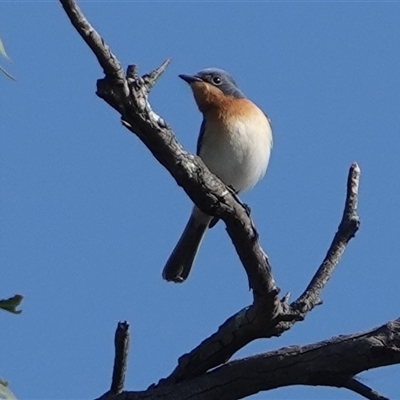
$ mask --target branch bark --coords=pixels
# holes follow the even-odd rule
[[[292,305],[292,309],[304,313],[308,312],[317,305],[322,303],[320,297],[320,293],[327,283],[335,268],[338,264],[345,249],[349,241],[355,236],[360,224],[360,220],[357,214],[359,181],[360,177],[360,169],[357,163],[353,163],[349,172],[347,184],[347,192],[345,205],[342,219],[337,232],[327,253],[326,257],[304,292]]]
[[[292,385],[329,386],[352,390],[370,399],[384,399],[382,397],[359,382],[355,383],[354,376],[366,370],[400,363],[400,318],[380,327],[363,333],[341,336],[328,340],[304,346],[293,346],[240,360],[230,362],[193,380],[188,380],[175,385],[154,387],[144,392],[125,392],[119,396],[112,397],[113,400],[172,399],[211,400],[231,400],[243,398],[259,392]],[[112,400],[108,397],[102,397],[101,400]]]
[[[127,366],[127,361],[129,349],[130,336],[129,335],[129,324],[125,321],[118,323],[115,335],[114,343],[115,347],[115,355],[113,373],[111,386],[110,393],[114,395],[121,393],[124,387],[125,377]]]
[[[364,397],[370,400],[389,400],[388,398],[380,394],[372,389],[366,385],[360,382],[356,379],[352,378],[345,384],[342,386],[354,392],[359,394]]]

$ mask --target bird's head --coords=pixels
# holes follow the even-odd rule
[[[243,98],[245,97],[236,84],[233,78],[224,70],[216,68],[207,68],[193,75],[180,74],[179,77],[189,84],[193,92],[196,101],[200,110],[203,111],[208,108],[220,103],[224,97]]]

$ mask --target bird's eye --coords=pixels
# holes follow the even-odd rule
[[[222,81],[220,77],[219,76],[215,76],[212,78],[212,82],[216,85],[220,85]]]

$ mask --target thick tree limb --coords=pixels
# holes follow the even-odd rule
[[[121,400],[152,399],[231,400],[243,398],[259,392],[294,385],[331,386],[349,389],[358,393],[369,399],[383,399],[383,397],[372,397],[371,393],[376,393],[358,382],[353,379],[355,375],[370,369],[400,363],[400,318],[380,327],[363,333],[343,336],[305,346],[293,346],[263,354],[231,362],[192,380],[188,380],[175,385],[156,387],[144,392],[125,392],[119,396],[102,398],[106,399]]]

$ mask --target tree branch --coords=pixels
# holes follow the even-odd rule
[[[343,384],[343,387],[348,389],[354,392],[359,394],[364,397],[370,400],[390,400],[382,395],[380,395],[380,394],[361,382],[354,378],[351,378],[347,383]]]
[[[358,193],[360,174],[360,169],[357,163],[353,163],[349,170],[347,186],[347,193],[343,216],[336,234],[324,260],[314,276],[303,294],[292,304],[292,308],[303,313],[311,310],[317,305],[321,304],[320,294],[339,262],[349,241],[355,236],[360,224],[359,216],[357,215]]]
[[[129,335],[129,324],[125,321],[119,322],[116,329],[114,342],[115,346],[115,355],[113,371],[112,380],[110,391],[111,394],[117,394],[121,393],[124,387],[125,377],[127,366],[127,361],[129,349],[129,344],[130,340]]]
[[[223,364],[229,359],[240,349],[255,339],[275,337],[290,329],[296,322],[304,320],[305,316],[317,305],[321,303],[320,296],[321,291],[328,281],[343,253],[349,240],[353,237],[359,226],[359,218],[357,214],[358,193],[360,170],[355,162],[350,168],[348,177],[346,198],[343,215],[340,225],[326,256],[314,277],[302,296],[290,305],[288,303],[288,295],[283,298],[281,303],[276,305],[276,309],[281,309],[281,313],[276,318],[272,319],[256,303],[240,311],[228,319],[218,330],[189,353],[182,356],[178,361],[178,365],[170,376],[160,381],[159,385],[171,384],[198,376],[219,365]]]
[[[276,298],[278,291],[267,258],[258,241],[258,235],[245,208],[218,178],[211,174],[200,158],[189,153],[177,142],[173,133],[164,120],[155,113],[151,108],[147,98],[150,89],[166,65],[162,65],[156,72],[139,77],[136,66],[128,66],[128,77],[123,74],[119,63],[101,37],[89,23],[73,0],[60,0],[74,27],[92,50],[103,68],[106,75],[104,79],[98,81],[97,94],[121,114],[123,124],[141,140],[149,149],[158,161],[169,171],[176,181],[185,191],[194,203],[202,210],[211,215],[220,217],[226,223],[227,229],[247,273],[255,300],[263,305],[264,311],[269,314],[272,318],[278,314]]]
[[[277,288],[267,256],[259,244],[257,232],[246,208],[216,176],[212,175],[201,160],[183,149],[166,122],[152,110],[148,100],[148,94],[171,60],[166,60],[158,69],[139,77],[137,66],[129,66],[126,75],[117,59],[101,37],[91,25],[73,0],[60,0],[73,25],[94,53],[105,73],[105,78],[98,81],[97,94],[120,113],[123,125],[138,136],[156,158],[170,173],[197,206],[205,212],[223,219],[236,250],[246,271],[254,298],[253,304],[231,317],[212,335],[191,352],[181,357],[175,371],[158,385],[145,392],[133,392],[116,395],[122,390],[127,352],[127,326],[120,326],[121,339],[116,338],[116,357],[111,390],[105,397],[130,399],[139,398],[181,398],[234,399],[265,390],[292,384],[325,385],[344,387],[371,399],[384,398],[352,377],[366,369],[399,362],[399,319],[371,333],[352,335],[306,346],[283,349],[270,353],[228,363],[210,372],[206,372],[224,363],[238,350],[254,339],[278,336],[290,328],[321,302],[321,293],[338,263],[349,241],[359,229],[359,218],[357,214],[358,190],[360,170],[357,164],[351,165],[348,181],[346,202],[341,223],[324,260],[303,294],[290,305],[288,295],[279,302]]]
[[[380,327],[363,333],[341,336],[328,340],[304,346],[293,346],[247,358],[230,362],[210,372],[191,380],[184,381],[176,385],[153,387],[145,392],[125,392],[119,396],[111,397],[102,397],[102,400],[170,399],[211,400],[232,400],[246,397],[259,392],[294,385],[330,386],[349,389],[371,399],[384,399],[384,397],[373,397],[374,392],[353,378],[359,373],[371,369],[400,363],[400,318]]]
[[[102,38],[87,20],[79,7],[74,0],[59,0],[62,5],[72,24],[85,42],[91,49],[95,55],[99,63],[102,67],[106,75],[110,75],[119,78],[123,81],[125,79],[125,75],[121,65]]]

